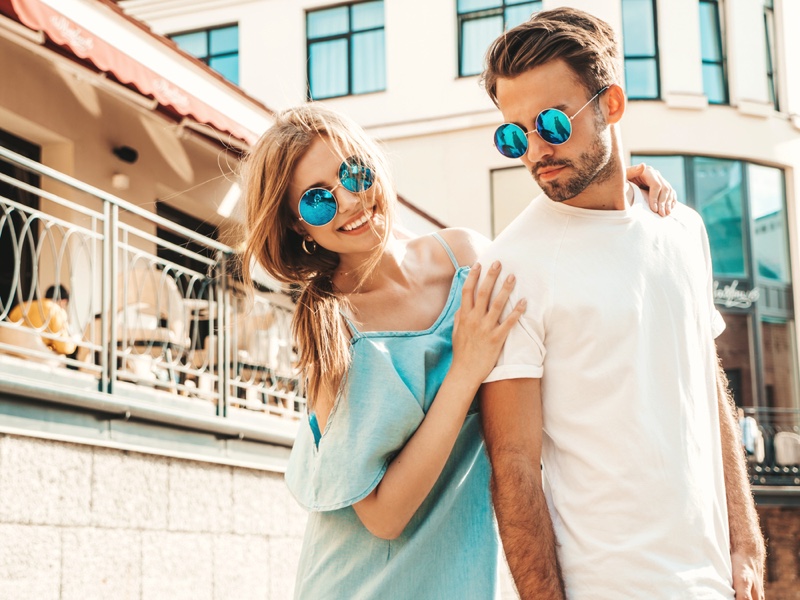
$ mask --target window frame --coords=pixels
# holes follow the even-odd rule
[[[704,93],[708,99],[708,104],[719,105],[730,105],[730,91],[727,62],[726,43],[726,29],[724,25],[724,8],[721,0],[699,0],[698,4],[698,8],[704,4],[714,6],[716,18],[714,21],[716,26],[717,37],[719,41],[719,45],[718,49],[720,58],[719,61],[713,60],[708,60],[702,57],[702,42],[703,36],[702,23],[700,23],[701,49],[701,69],[707,65],[715,65],[720,68],[722,75],[724,98],[720,101],[713,101],[709,98],[704,82],[703,89]]]
[[[167,35],[180,49],[201,61],[223,77],[228,81],[238,86],[240,83],[240,68],[237,63],[237,72],[235,80],[227,78],[221,71],[216,69],[210,64],[212,59],[223,58],[229,58],[235,56],[239,59],[241,47],[239,35],[239,22],[234,22],[226,24],[175,32]],[[211,51],[211,32],[230,28],[236,28],[236,34],[237,40],[235,52],[225,52],[214,55]],[[207,52],[205,56],[196,55],[183,48],[174,38],[178,36],[190,35],[197,33],[205,33]]]
[[[458,46],[456,70],[457,69],[457,78],[477,77],[482,73],[463,74],[462,70],[463,54],[463,31],[465,22],[493,17],[502,16],[503,20],[503,31],[507,31],[506,9],[517,5],[533,3],[539,3],[539,8],[536,12],[543,10],[543,0],[524,0],[515,2],[512,0],[500,0],[501,4],[500,6],[464,12],[460,12],[458,6],[458,0],[456,0],[457,34]]]
[[[763,7],[764,25],[767,65],[767,82],[770,99],[775,111],[779,112],[780,108],[779,87],[777,79],[778,71],[777,48],[777,21],[775,15],[775,11],[774,0],[763,0]]]
[[[354,86],[354,70],[353,66],[354,58],[352,38],[356,35],[378,31],[383,31],[385,36],[386,24],[385,13],[385,0],[379,0],[383,3],[384,15],[382,26],[353,31],[352,26],[353,16],[352,12],[354,6],[376,0],[361,0],[356,2],[344,3],[315,8],[305,11],[306,68],[306,97],[307,101],[324,100],[353,96],[358,96],[386,91],[386,65],[385,60],[383,65],[384,73],[384,88],[362,92],[353,92]],[[311,91],[311,61],[311,45],[333,41],[341,39],[347,40],[347,93],[329,96],[323,96],[313,97]],[[310,14],[344,7],[348,8],[348,29],[347,33],[332,35],[310,39],[308,33],[308,18]],[[384,38],[384,53],[385,49],[385,37]]]
[[[647,60],[651,60],[655,62],[656,79],[656,96],[633,96],[626,94],[628,100],[661,100],[662,94],[660,63],[659,39],[658,30],[658,0],[650,0],[652,7],[652,15],[653,13],[652,25],[654,48],[654,53],[652,56],[644,55],[629,55],[624,52],[624,26],[623,29],[623,75],[629,59],[630,60],[640,61]],[[622,11],[624,11],[625,0],[621,0],[620,6]],[[626,93],[628,87],[626,79]]]

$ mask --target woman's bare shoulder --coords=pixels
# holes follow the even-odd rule
[[[449,228],[439,231],[439,234],[450,247],[455,255],[459,265],[466,265],[471,266],[476,262],[477,258],[489,244],[490,240],[476,231],[465,228]]]

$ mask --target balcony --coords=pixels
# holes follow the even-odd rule
[[[238,256],[234,248],[12,152],[0,146],[0,393],[7,398],[67,407],[113,420],[136,421],[214,435],[218,439],[248,440],[289,447],[305,404],[302,385],[294,366],[295,353],[291,339],[292,302],[286,294],[264,287],[247,291],[240,281]],[[68,304],[57,291],[45,298],[50,287],[68,289]]]
[[[800,504],[800,410],[785,408],[744,408],[744,414],[739,420],[748,461],[748,469],[752,486],[759,504]]]

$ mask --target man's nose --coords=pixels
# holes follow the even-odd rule
[[[527,135],[528,147],[525,157],[531,164],[535,164],[544,158],[552,156],[554,152],[553,146],[544,141],[538,133],[534,130]]]

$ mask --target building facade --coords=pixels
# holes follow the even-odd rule
[[[707,223],[715,266],[715,299],[729,326],[717,344],[737,402],[754,425],[746,442],[763,527],[769,539],[768,598],[799,598],[800,404],[795,280],[799,276],[800,98],[800,5],[793,0],[365,0],[0,0],[0,73],[9,85],[0,86],[0,252],[14,261],[0,261],[0,335],[0,383],[0,575],[0,596],[11,598],[175,598],[289,598],[304,520],[279,480],[304,405],[287,328],[292,306],[262,278],[253,308],[244,307],[237,280],[231,274],[242,225],[234,179],[238,160],[279,109],[314,99],[349,114],[384,144],[391,159],[406,227],[420,234],[442,225],[470,227],[492,238],[539,192],[525,168],[495,151],[491,135],[503,118],[478,84],[484,52],[491,39],[536,11],[566,4],[590,11],[611,23],[621,36],[629,103],[621,132],[629,158],[656,165]],[[51,284],[68,284],[72,294],[69,310],[78,356],[57,356],[41,344],[19,353],[20,324],[7,318],[15,305],[42,298]]]

